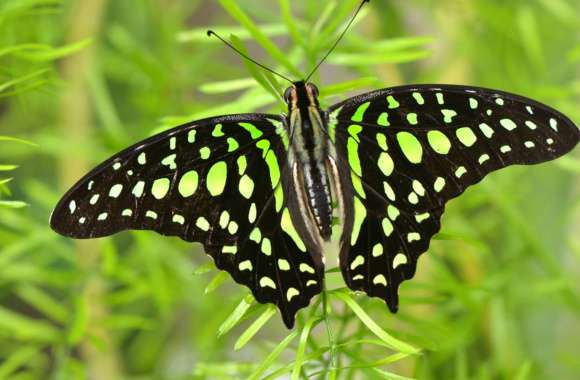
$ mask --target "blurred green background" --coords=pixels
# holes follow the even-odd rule
[[[93,166],[124,147],[172,125],[204,116],[260,110],[285,111],[278,96],[284,87],[245,64],[217,40],[205,37],[208,26],[227,37],[234,33],[254,57],[294,77],[307,72],[335,40],[359,0],[312,2],[229,0],[0,0],[0,379],[209,379],[250,378],[431,379],[580,379],[580,149],[559,160],[533,167],[512,167],[492,175],[448,206],[441,233],[420,263],[415,279],[402,285],[400,312],[392,316],[381,301],[343,292],[329,293],[330,314],[320,324],[321,306],[301,310],[297,328],[290,333],[268,307],[252,304],[247,291],[213,268],[200,246],[145,232],[126,232],[112,238],[78,242],[60,237],[48,228],[49,213],[63,192]],[[507,90],[540,100],[580,122],[580,3],[576,0],[373,0],[317,77],[326,106],[354,93],[398,84],[428,82],[470,84]],[[391,344],[388,333],[422,350],[420,354],[405,353],[402,344]],[[329,273],[329,288],[344,287],[339,273]],[[332,333],[334,345],[330,350],[327,329]]]

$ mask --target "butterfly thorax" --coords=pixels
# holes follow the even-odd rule
[[[328,156],[328,139],[325,133],[326,122],[324,114],[320,108],[317,97],[318,92],[315,86],[309,83],[301,82],[296,82],[286,92],[286,100],[288,104],[288,111],[287,124],[290,130],[291,142],[290,146],[291,152],[289,156],[294,185],[298,195],[301,212],[318,231],[322,239],[328,240],[331,234],[332,220],[332,200],[326,163]]]

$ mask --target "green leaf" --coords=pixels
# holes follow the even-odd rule
[[[19,201],[8,201],[0,200],[0,207],[12,208],[16,209],[17,208],[23,208],[28,206],[29,205],[25,202]]]
[[[249,78],[241,78],[243,79],[238,79],[226,81],[213,82],[202,84],[199,89],[202,92],[208,94],[215,94],[228,93],[245,89],[255,87],[256,83],[255,79]]]
[[[254,371],[246,380],[258,380],[263,373],[271,366],[280,355],[287,347],[298,335],[298,331],[293,331],[280,342],[260,364]]]
[[[43,75],[50,71],[48,70],[50,69],[40,69],[42,70],[37,70],[29,74],[18,77],[3,83],[0,83],[0,93],[1,93],[12,87],[14,87],[22,83],[26,82]]]
[[[26,49],[15,52],[15,55],[21,58],[31,61],[52,61],[72,54],[84,48],[92,43],[91,39],[84,39],[77,42],[59,47],[54,47],[46,45],[39,45],[34,49]]]
[[[52,325],[44,321],[36,320],[29,318],[22,314],[16,313],[10,310],[0,307],[0,330],[5,334],[10,334],[15,338],[23,341],[54,342],[60,339],[59,331]]]
[[[75,299],[75,306],[72,317],[72,320],[69,324],[69,330],[67,334],[67,342],[72,345],[77,344],[81,341],[87,331],[89,319],[88,312],[88,307],[87,302],[89,302],[88,298],[83,297],[82,293]]]
[[[228,276],[227,272],[221,271],[219,271],[212,279],[208,284],[205,289],[204,293],[207,294],[211,293],[224,283],[228,278]]]
[[[31,363],[33,357],[38,353],[39,349],[35,347],[28,346],[24,346],[17,349],[10,353],[5,357],[4,357],[0,366],[0,379],[14,379],[13,375],[13,374],[24,366]]]
[[[360,89],[378,85],[378,79],[374,77],[364,77],[357,79],[326,86],[320,89],[320,97],[327,97],[332,95],[336,95],[343,94],[346,92]]]
[[[243,62],[245,66],[249,72],[259,84],[277,100],[281,103],[281,98],[276,81],[272,77],[270,73],[263,69],[258,67],[254,64],[244,59]],[[230,37],[233,46],[234,46],[242,52],[247,55],[248,52],[245,46],[241,40],[232,34]]]
[[[328,58],[329,62],[337,65],[354,66],[364,66],[382,64],[389,64],[406,63],[424,59],[430,56],[430,52],[426,51],[410,51],[408,52],[401,52],[389,54],[377,53],[370,54],[358,53],[336,53]]]
[[[299,344],[296,352],[296,356],[292,373],[291,380],[298,380],[300,376],[303,364],[304,364],[304,359],[306,348],[310,332],[315,325],[322,320],[319,316],[312,315],[307,321],[304,327],[301,332]]]
[[[406,343],[395,338],[382,329],[356,302],[352,297],[345,292],[332,292],[331,295],[335,296],[345,302],[350,309],[354,312],[361,321],[369,330],[390,347],[401,352],[411,354],[416,354],[420,352],[418,349]]]
[[[219,0],[220,3],[225,10],[242,25],[246,28],[255,40],[274,58],[295,76],[300,77],[301,75],[300,71],[287,59],[287,55],[280,50],[261,30],[238,5],[234,0]]]
[[[6,185],[7,184],[13,180],[13,178],[8,178],[0,180],[0,186]]]
[[[17,289],[16,293],[21,299],[37,309],[48,317],[55,321],[63,324],[66,323],[69,313],[66,307],[61,304],[41,288],[30,284],[23,284]]]
[[[250,294],[242,299],[242,300],[234,310],[228,317],[220,326],[218,329],[218,338],[229,332],[233,328],[239,323],[246,313],[250,308],[254,301],[254,297]]]
[[[276,308],[273,304],[269,304],[265,306],[265,311],[243,332],[235,343],[234,350],[238,350],[244,347],[253,337],[267,322],[270,318],[276,314]]]
[[[7,136],[0,136],[0,141],[6,141],[19,143],[34,146],[38,146],[38,144],[32,142],[27,140],[13,137]]]
[[[0,171],[11,171],[16,169],[19,167],[16,165],[0,165]]]
[[[215,264],[212,262],[207,262],[207,263],[200,266],[195,269],[194,269],[193,273],[196,275],[201,275],[207,273],[216,269]]]
[[[208,28],[196,28],[187,31],[183,31],[177,34],[177,39],[179,42],[214,43],[221,43],[217,38],[208,37],[207,32]],[[249,31],[246,28],[238,26],[212,26],[211,29],[220,36],[225,36],[233,34],[244,40],[250,40],[253,38]],[[260,31],[265,35],[271,37],[275,37],[282,36],[287,34],[285,25],[278,23],[274,23],[272,24],[260,24],[259,27]]]
[[[282,18],[289,33],[294,42],[304,48],[307,48],[307,44],[305,42],[303,34],[299,31],[296,23],[296,19],[293,17],[291,9],[289,0],[280,0],[278,1]]]

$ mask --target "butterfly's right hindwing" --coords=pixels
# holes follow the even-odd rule
[[[322,284],[322,271],[317,268],[288,214],[286,190],[282,184],[282,177],[286,175],[287,136],[281,117],[273,115],[247,114],[220,117],[193,122],[150,138],[127,149],[106,161],[78,182],[60,201],[51,217],[51,227],[62,235],[78,238],[91,238],[105,236],[127,229],[154,230],[164,235],[175,235],[187,241],[202,242],[206,251],[213,257],[218,268],[228,271],[236,281],[249,287],[258,301],[274,303],[279,307],[286,325],[293,326],[295,311],[308,305],[311,297],[320,292]]]

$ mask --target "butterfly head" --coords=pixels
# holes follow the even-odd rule
[[[317,86],[310,82],[301,81],[297,81],[292,83],[292,85],[285,90],[284,96],[284,100],[287,104],[290,109],[312,106],[318,108],[319,104],[318,100],[319,92]]]

